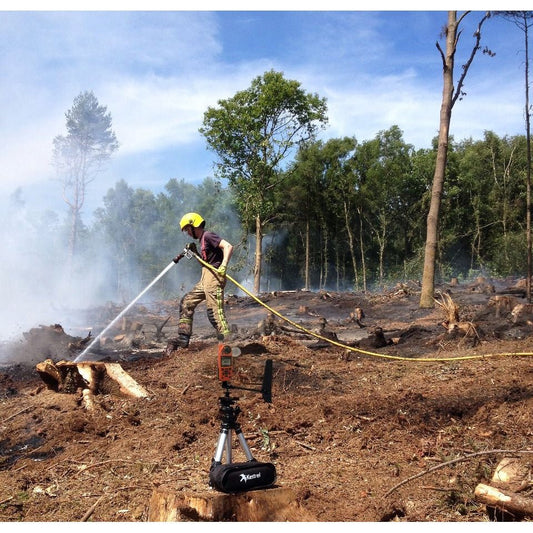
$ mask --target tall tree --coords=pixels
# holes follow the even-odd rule
[[[216,170],[219,177],[227,178],[236,195],[236,199],[242,220],[249,229],[255,226],[254,290],[257,294],[260,290],[262,259],[262,243],[264,227],[275,217],[277,210],[273,200],[275,190],[283,180],[282,164],[299,143],[313,138],[319,127],[327,122],[326,113],[327,108],[325,100],[303,90],[299,82],[285,79],[282,73],[271,70],[254,79],[248,89],[239,92],[232,98],[218,101],[218,108],[208,108],[204,115],[203,127],[199,130],[206,138],[208,145],[219,157]]]
[[[71,264],[76,252],[81,220],[80,216],[85,200],[88,185],[95,179],[97,173],[102,170],[102,166],[118,148],[118,144],[115,134],[112,130],[112,119],[105,106],[101,106],[93,93],[86,91],[78,95],[74,100],[72,108],[65,113],[67,135],[57,135],[53,141],[53,163],[62,181],[63,197],[69,208],[70,219],[69,260]]]
[[[532,207],[531,202],[531,135],[530,126],[531,110],[529,102],[529,29],[533,24],[533,11],[506,11],[500,12],[506,19],[510,20],[524,32],[524,41],[525,65],[524,74],[525,78],[524,82],[525,86],[525,114],[527,161],[527,169],[526,182],[527,192],[526,223],[527,257],[527,299],[531,303],[531,279],[533,274],[532,253],[531,214]]]
[[[396,247],[403,249],[406,242],[397,237],[405,234],[407,229],[406,224],[407,214],[404,209],[414,200],[412,194],[414,186],[411,182],[411,154],[413,150],[412,146],[404,142],[402,130],[395,124],[388,130],[380,131],[374,140],[363,143],[355,158],[355,167],[359,175],[361,183],[361,196],[365,201],[360,210],[365,223],[370,229],[372,234],[378,245],[379,269],[379,281],[382,285],[384,281],[385,253],[387,248],[392,257],[392,242],[400,240]]]
[[[326,200],[324,172],[323,144],[320,140],[302,144],[288,173],[283,191],[279,190],[279,202],[283,215],[283,222],[290,232],[291,236],[299,235],[302,249],[296,256],[304,258],[303,265],[299,265],[302,275],[305,290],[309,290],[311,286],[311,271],[314,266],[319,273],[318,286],[322,289],[327,282],[328,270],[327,252],[328,248],[328,217],[325,204]],[[312,260],[312,256],[323,257],[317,266]]]
[[[325,169],[325,185],[328,195],[328,202],[338,214],[338,225],[345,232],[347,239],[341,244],[342,248],[347,248],[353,272],[352,285],[355,289],[359,288],[359,276],[356,252],[356,236],[354,232],[356,217],[358,190],[356,183],[356,176],[353,170],[352,162],[357,146],[356,137],[330,138],[324,145],[322,150]],[[361,265],[364,267],[363,250],[361,245]],[[366,290],[366,283],[363,281],[363,289]],[[338,271],[340,266],[336,260]],[[330,229],[334,227],[333,222]]]
[[[480,47],[482,25],[491,16],[488,11],[481,19],[474,34],[475,43],[468,59],[462,68],[462,73],[455,88],[454,85],[454,68],[455,56],[461,32],[459,28],[461,23],[469,11],[462,14],[458,20],[456,11],[448,11],[448,22],[445,28],[446,46],[444,51],[437,40],[436,46],[441,55],[443,71],[443,89],[440,116],[437,156],[433,180],[431,200],[427,221],[427,229],[421,295],[419,304],[421,308],[431,308],[435,306],[434,299],[435,267],[437,251],[439,214],[446,170],[450,124],[451,120],[452,109],[458,98],[464,94],[462,90],[465,78],[475,56]]]

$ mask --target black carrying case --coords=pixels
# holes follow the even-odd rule
[[[245,462],[214,465],[210,471],[210,486],[222,492],[229,493],[237,493],[257,489],[270,487],[276,482],[276,471],[274,465],[270,463],[264,463],[253,460]]]

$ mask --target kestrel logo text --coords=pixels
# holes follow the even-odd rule
[[[240,481],[241,483],[245,483],[250,480],[261,478],[261,473],[259,472],[260,473],[250,474],[246,474],[242,473],[240,477]]]

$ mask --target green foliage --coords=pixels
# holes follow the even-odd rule
[[[96,254],[114,275],[106,277],[104,292],[126,302],[136,295],[181,251],[187,240],[178,226],[183,213],[196,210],[206,219],[208,226],[236,246],[230,269],[236,280],[247,280],[252,271],[250,253],[255,244],[248,238],[251,231],[260,242],[267,290],[306,288],[313,289],[362,290],[422,277],[426,224],[438,145],[418,151],[405,142],[397,124],[360,143],[354,136],[317,140],[317,132],[327,123],[325,99],[304,91],[297,81],[285,79],[281,72],[270,71],[254,79],[249,87],[206,111],[201,132],[217,157],[216,176],[196,185],[172,178],[159,195],[145,189],[133,189],[123,179],[108,190],[90,228],[85,227],[79,218],[86,187],[118,146],[107,111],[90,92],[80,94],[66,115],[67,135],[54,138],[54,162],[62,178],[71,213],[76,213],[75,230],[83,255],[77,267],[83,270]],[[462,279],[481,271],[497,276],[524,275],[527,266],[525,226],[526,206],[527,149],[525,136],[502,137],[488,130],[480,140],[450,141],[440,217],[436,275],[441,282],[453,276]],[[49,243],[40,257],[64,261],[60,243],[72,237],[72,218],[63,223],[51,212],[33,220],[35,231]],[[176,278],[166,277],[155,290],[162,296],[176,296]],[[12,209],[24,210],[20,190],[12,197]]]
[[[330,139],[326,142],[311,139],[300,146],[292,163],[280,175],[283,185],[276,188],[270,196],[277,224],[266,232],[263,249],[265,291],[298,288],[348,290],[362,286],[364,281],[368,288],[392,286],[399,281],[420,280],[424,255],[425,223],[435,150],[415,151],[403,141],[401,131],[393,127],[370,140],[359,143],[353,138]],[[439,282],[455,277],[466,279],[478,272],[499,276],[523,274],[526,268],[525,207],[525,143],[523,137],[501,138],[488,131],[482,140],[451,143],[448,173],[444,196],[436,274]],[[103,198],[103,206],[96,211],[94,227],[85,229],[83,241],[87,258],[110,250],[106,260],[113,275],[108,278],[108,291],[125,301],[136,295],[182,248],[187,241],[177,224],[183,213],[192,210],[200,212],[210,227],[235,245],[236,251],[230,267],[231,275],[242,282],[251,276],[249,248],[246,238],[248,226],[240,217],[238,192],[211,178],[207,178],[197,186],[172,178],[157,196],[148,190],[131,188],[125,181],[118,181]],[[59,220],[48,212],[37,225],[57,243],[49,247],[50,257],[55,254],[64,231]],[[171,297],[177,294],[176,280],[170,276],[162,280],[155,290],[160,296]],[[180,277],[191,266],[180,264]],[[350,251],[350,231],[354,253]],[[13,203],[24,203],[18,196]]]
[[[527,256],[525,244],[526,240],[525,231],[520,232],[510,233],[497,236],[495,240],[491,242],[490,247],[487,252],[487,268],[492,272],[496,273],[501,276],[510,276],[527,272]]]
[[[219,101],[216,108],[209,107],[204,116],[203,127],[199,130],[205,137],[209,147],[217,156],[216,174],[220,178],[227,179],[235,196],[236,206],[247,231],[255,231],[256,244],[260,249],[264,229],[277,218],[277,207],[276,198],[284,177],[284,163],[299,145],[314,138],[319,128],[327,122],[326,111],[326,102],[315,94],[306,93],[297,81],[285,79],[282,73],[271,70],[254,79],[248,89],[236,93],[234,97]],[[262,259],[256,254],[254,270],[256,291],[259,287]]]

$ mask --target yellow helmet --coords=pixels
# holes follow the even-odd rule
[[[201,227],[205,227],[205,220],[197,213],[191,212],[186,214],[181,218],[180,223],[181,230],[183,231],[186,226],[190,225],[195,228]]]

